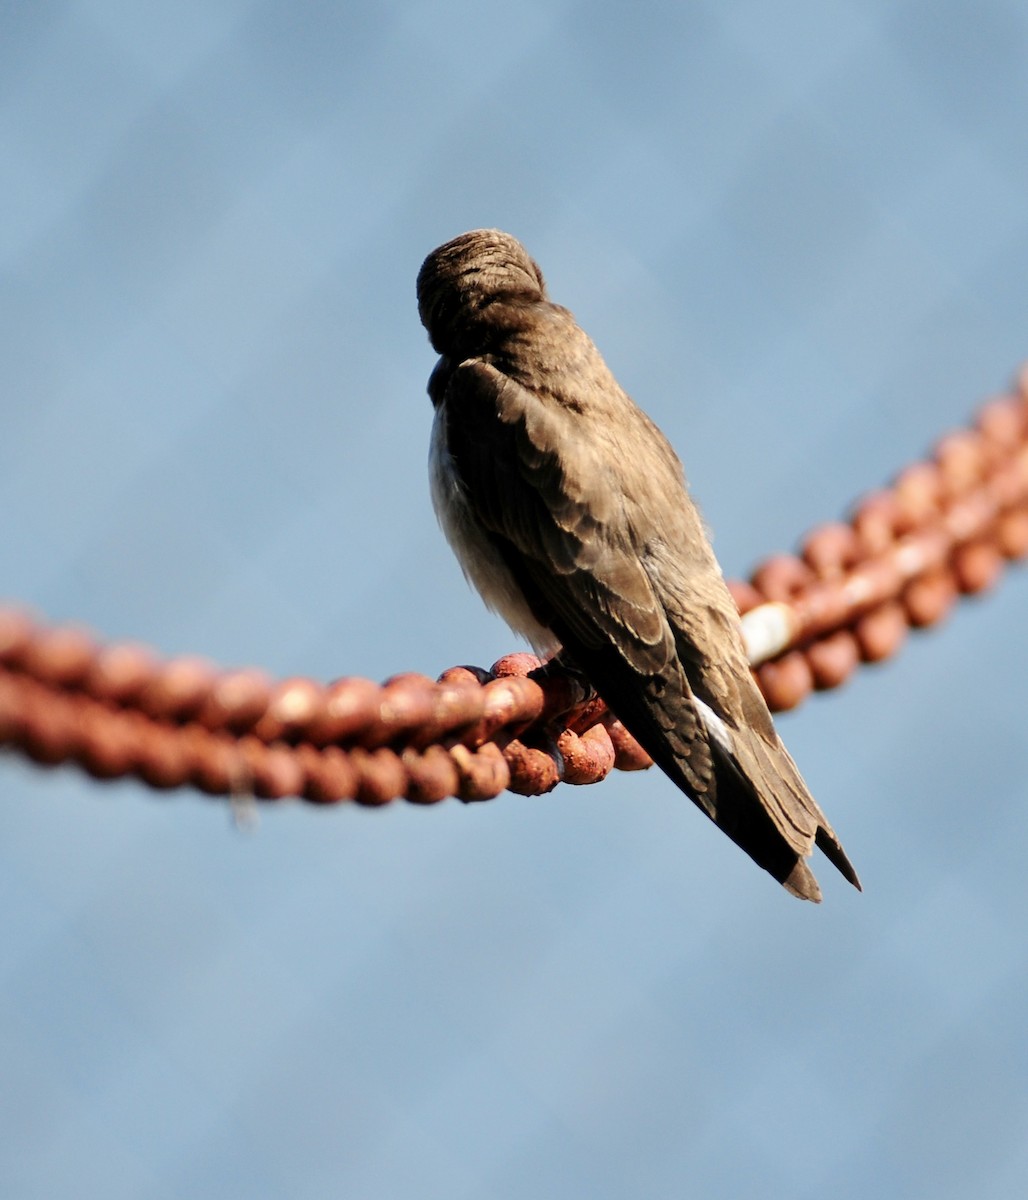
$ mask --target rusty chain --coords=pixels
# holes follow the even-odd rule
[[[380,684],[352,677],[325,685],[303,677],[275,681],[258,669],[223,670],[194,656],[162,660],[141,644],[100,644],[79,627],[46,627],[16,607],[0,607],[0,742],[42,764],[75,763],[98,779],[132,776],[154,788],[194,787],[211,794],[381,805],[399,797],[426,805],[454,795],[465,801],[493,798],[505,789],[537,795],[560,783],[598,782],[614,767],[627,771],[651,765],[648,757],[600,701],[582,698],[574,681],[553,670],[539,682],[527,676],[540,662],[530,654],[509,654],[490,669],[454,666],[436,681],[409,673]],[[941,438],[931,459],[908,466],[889,487],[863,498],[848,521],[820,525],[803,540],[798,554],[774,556],[756,569],[748,583],[731,583],[759,684],[773,710],[796,707],[811,691],[839,687],[861,663],[876,662],[897,653],[908,631],[942,621],[960,594],[972,595],[996,583],[1005,563],[1028,554],[1028,372],[1024,368],[1012,393],[984,404],[973,426]]]

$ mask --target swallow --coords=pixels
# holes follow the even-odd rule
[[[556,653],[582,675],[670,779],[731,839],[796,897],[819,902],[822,893],[806,861],[816,846],[858,890],[860,882],[838,838],[806,786],[777,732],[748,664],[736,610],[675,452],[659,429],[618,384],[594,344],[567,309],[549,301],[541,270],[514,236],[488,228],[463,234],[430,253],[416,279],[420,318],[439,357],[427,387],[435,411],[430,452],[431,493],[438,520],[467,578],[491,608],[544,657]]]

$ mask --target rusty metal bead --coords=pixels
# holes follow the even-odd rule
[[[561,768],[561,783],[581,785],[594,782],[590,774],[588,752],[587,748],[583,747],[581,737],[571,729],[566,728],[560,731],[556,739],[556,745],[560,754]]]
[[[245,734],[231,740],[233,758],[227,791],[218,793],[243,798],[276,798],[265,790],[264,785],[274,774],[269,767],[269,755],[270,747],[252,734]],[[211,755],[210,747],[217,744],[218,736],[196,725],[187,732],[194,753],[206,766]],[[226,760],[220,760],[215,752],[213,759],[214,763],[225,765]]]
[[[475,750],[459,743],[448,750],[458,772],[458,786],[455,794],[462,802],[474,802],[492,799],[509,786],[510,771],[502,752],[495,743],[488,742]]]
[[[947,568],[953,544],[943,523],[933,523],[908,534],[890,550],[888,557],[897,574],[899,584],[915,579],[924,574],[931,574]]]
[[[909,624],[916,628],[926,627],[937,623],[945,617],[956,600],[957,592],[952,573],[944,569],[937,569],[912,581],[904,590],[901,599]]]
[[[408,783],[404,793],[408,802],[421,805],[435,804],[454,794],[460,784],[457,768],[447,751],[439,745],[433,745],[420,752],[410,749],[404,751],[401,758],[408,775]]]
[[[21,655],[28,646],[37,628],[34,622],[27,612],[11,606],[1,606],[0,611],[0,663],[14,664],[19,661]]]
[[[978,541],[958,547],[953,556],[952,562],[953,572],[957,587],[963,594],[975,594],[993,586],[1003,572],[1003,559],[997,547],[992,542]]]
[[[848,623],[852,613],[852,606],[844,576],[833,580],[819,581],[794,598],[791,602],[799,632],[796,640],[806,640]]]
[[[203,704],[212,687],[217,676],[217,670],[209,661],[196,656],[185,656],[160,663],[155,673],[140,695],[138,701],[140,709],[154,717],[178,720],[192,716]]]
[[[479,722],[484,714],[485,702],[481,687],[472,681],[452,679],[438,684],[435,689],[435,723],[441,735],[454,733],[465,730]]]
[[[1008,457],[997,465],[995,470],[991,472],[983,487],[998,511],[1010,509],[1023,508],[1028,498],[1028,454],[1021,454],[1013,457]]]
[[[133,714],[136,729],[134,736],[138,774],[148,785],[156,789],[170,789],[184,786],[190,778],[191,764],[189,750],[178,735],[179,731],[170,727],[157,725],[141,715]]]
[[[849,630],[843,629],[825,637],[806,648],[805,655],[810,669],[815,690],[825,690],[838,687],[845,683],[859,664],[860,657],[855,638]]]
[[[153,652],[145,645],[134,643],[116,643],[99,648],[82,682],[83,689],[99,700],[113,704],[127,704],[136,700],[153,678],[159,666],[159,661]]]
[[[557,744],[564,762],[563,781],[568,784],[579,785],[593,784],[605,778],[615,766],[615,751],[609,734],[603,725],[594,725],[580,735],[566,728],[560,735]]]
[[[998,516],[998,506],[995,498],[987,488],[981,488],[974,492],[963,495],[948,506],[943,519],[943,525],[957,544],[977,540],[989,536]]]
[[[253,733],[266,743],[305,735],[308,728],[326,719],[326,695],[324,686],[309,678],[298,676],[284,679],[273,684],[265,713],[254,727]]]
[[[358,779],[355,802],[362,806],[377,807],[391,802],[403,794],[407,786],[407,774],[398,755],[390,749],[383,747],[370,751],[356,746],[350,753],[350,760],[356,770]]]
[[[43,765],[56,765],[66,761],[75,754],[80,745],[79,733],[74,702],[66,695],[48,695],[39,685],[23,693],[23,710],[20,741],[27,754],[35,761]]]
[[[197,722],[212,730],[225,729],[238,733],[251,730],[269,709],[274,685],[269,675],[262,670],[251,668],[226,671],[216,677],[210,690],[196,715]]]
[[[854,613],[889,602],[899,593],[904,581],[898,562],[890,555],[883,556],[863,562],[846,577],[843,583],[843,589]]]
[[[302,743],[294,748],[294,753],[304,772],[303,799],[318,805],[331,805],[354,799],[358,784],[357,773],[346,752],[333,745],[319,749],[307,743]]]
[[[618,769],[624,771],[635,771],[649,769],[653,764],[653,760],[621,722],[611,714],[603,723],[611,740],[615,755],[615,764]]]
[[[409,674],[392,678],[382,687],[374,720],[361,732],[360,743],[369,749],[395,742],[406,734],[422,728],[435,717],[435,684],[425,676]]]
[[[948,496],[960,495],[972,489],[982,479],[985,463],[984,440],[980,434],[973,430],[958,430],[943,436],[936,444],[934,457],[939,466],[943,488]]]
[[[189,779],[193,786],[210,795],[249,795],[253,793],[252,779],[235,740],[222,735],[212,734],[198,726],[188,725],[178,730],[177,735],[184,746],[189,764]]]
[[[252,734],[246,734],[236,741],[240,756],[239,771],[240,783],[236,790],[260,799],[271,800],[299,797],[303,794],[306,780],[302,762],[295,752],[295,748],[280,743],[268,745]]]
[[[853,513],[851,523],[865,555],[879,554],[888,549],[895,540],[901,515],[895,495],[891,491],[881,490],[869,494],[859,501]]]
[[[510,771],[509,789],[517,794],[528,795],[542,795],[552,790],[561,781],[560,767],[552,755],[540,749],[530,747],[515,738],[504,749],[503,753]]]
[[[440,684],[422,676],[411,677],[408,686],[419,694],[419,703],[426,705],[424,713],[409,728],[400,730],[408,744],[417,749],[422,750],[459,730],[464,730],[481,719],[484,712],[484,699],[478,686],[470,688],[466,685]],[[387,683],[387,701],[390,687]]]
[[[1011,468],[1012,472],[1021,482],[1024,487],[1028,490],[1028,444],[1025,444],[1011,460]]]
[[[113,712],[94,702],[83,707],[79,717],[80,733],[79,761],[90,774],[101,779],[119,778],[132,772],[135,765],[135,728],[124,714]]]
[[[315,745],[321,746],[358,740],[378,717],[382,688],[368,679],[357,677],[346,677],[332,682],[325,688],[321,704],[306,726],[305,737]]]
[[[893,488],[900,516],[898,526],[899,530],[909,530],[923,525],[937,517],[943,498],[943,484],[941,471],[937,464],[929,462],[918,462],[904,469],[894,481]]]
[[[1009,559],[1014,560],[1022,558],[1028,553],[1028,511],[1021,509],[1002,514],[998,521],[996,531],[997,543],[1002,554]]]
[[[780,554],[767,559],[757,568],[752,577],[752,584],[759,593],[768,600],[785,602],[812,581],[813,573],[808,565],[794,555]]]
[[[543,665],[543,661],[533,654],[526,652],[515,652],[502,656],[491,668],[491,674],[498,678],[526,676]]]
[[[261,746],[261,769],[253,774],[253,791],[257,797],[275,800],[301,797],[304,793],[306,777],[302,762],[298,756],[295,747],[280,744],[264,745],[250,735],[246,735],[248,739]]]
[[[995,398],[984,405],[978,413],[975,424],[985,438],[990,442],[1006,451],[1016,448],[1024,439],[1026,419],[1025,405],[1016,398],[1007,396]]]
[[[537,720],[542,713],[544,704],[544,694],[540,685],[525,677],[505,677],[493,680],[484,687],[485,699],[483,717],[483,725],[487,736],[491,738],[496,732],[508,726],[521,727],[530,722]]]
[[[900,602],[890,601],[862,616],[855,622],[854,631],[861,658],[864,662],[875,662],[883,660],[895,654],[905,639],[908,631],[906,615]]]
[[[23,682],[16,676],[0,670],[0,746],[17,741],[22,728],[23,694]]]
[[[833,522],[820,525],[810,532],[804,540],[801,551],[804,562],[821,578],[834,576],[858,560],[862,550],[854,530],[850,525],[840,522]]]
[[[492,673],[483,668],[470,665],[462,665],[449,668],[438,677],[438,683],[452,683],[473,682],[483,686],[493,678]]]
[[[452,689],[454,695],[460,697],[456,707],[451,714],[453,722],[449,731],[465,745],[471,747],[480,746],[489,739],[485,721],[486,705],[484,685],[492,681],[492,674],[482,668],[466,666],[449,668],[440,675],[438,682],[442,689]],[[458,714],[467,720],[457,721]]]
[[[813,690],[814,683],[812,670],[804,654],[798,651],[792,651],[779,658],[763,663],[756,671],[758,681],[769,707],[774,711],[787,711],[799,705]]]
[[[19,666],[26,672],[41,682],[52,686],[65,687],[79,683],[87,675],[97,649],[94,639],[82,628],[74,626],[40,629],[21,652]]]

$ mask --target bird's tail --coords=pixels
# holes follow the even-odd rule
[[[775,733],[773,744],[754,730],[733,730],[731,750],[713,739],[711,745],[715,767],[714,822],[793,895],[816,902],[822,898],[819,886],[805,859],[818,847],[848,881],[860,891],[860,881],[834,830],[810,793],[788,751]]]

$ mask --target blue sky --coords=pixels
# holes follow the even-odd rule
[[[431,514],[426,475],[432,354],[415,315],[414,274],[428,250],[469,227],[502,226],[522,239],[629,390],[679,449],[728,575],[738,575],[885,480],[1007,383],[1028,352],[1027,13],[1014,2],[577,4],[214,2],[142,5],[98,0],[0,9],[0,405],[0,589],[56,621],[83,621],[106,637],[322,679],[489,663],[518,644],[467,589]],[[895,659],[781,720],[781,731],[863,877],[862,897],[822,867],[823,906],[795,904],[654,772],[468,808],[264,809],[255,831],[236,831],[222,802],[38,770],[8,755],[0,765],[0,1071],[0,1190],[13,1197],[647,1197],[1009,1197],[1028,1183],[1026,992],[1025,576],[1017,570]]]

